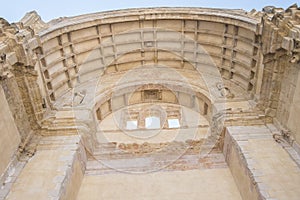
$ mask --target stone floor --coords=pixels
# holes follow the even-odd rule
[[[138,200],[145,199],[154,200],[152,199],[169,200],[197,199],[214,200],[218,200],[222,199],[227,200],[242,200],[229,169],[225,168],[226,169],[214,169],[179,171],[163,171],[152,173],[137,174],[123,173],[99,175],[90,176],[86,175],[83,180],[78,196],[77,200],[96,200],[103,199],[101,200],[110,199],[108,200],[123,199]]]

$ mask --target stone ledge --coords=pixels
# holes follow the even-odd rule
[[[76,196],[82,180],[85,169],[86,160],[84,147],[82,145],[80,137],[75,136],[63,137],[58,136],[49,138],[45,137],[42,139],[37,151],[24,167],[20,174],[12,184],[6,199],[56,199],[54,200],[63,199],[74,199]],[[54,143],[54,148],[50,145]],[[46,143],[49,147],[44,147]],[[24,191],[23,188],[29,188]],[[69,144],[73,142],[73,146]]]
[[[265,126],[261,126],[259,127],[228,127],[226,132],[223,152],[237,184],[244,199],[281,199],[286,198],[295,200],[299,197],[300,192],[294,188],[300,185],[300,170],[295,161],[290,155],[296,152],[288,153],[287,151],[293,150],[292,147],[287,147],[283,148],[280,144],[276,143],[272,136],[270,129]],[[242,180],[238,173],[248,174],[247,179]],[[248,188],[243,188],[244,183],[245,184],[252,186]],[[253,191],[257,194],[253,196]]]

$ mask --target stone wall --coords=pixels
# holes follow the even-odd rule
[[[98,13],[61,19],[52,21],[51,26],[40,32],[43,52],[41,59],[44,80],[49,97],[53,103],[68,91],[92,79],[96,79],[104,74],[127,72],[138,66],[151,65],[167,66],[171,68],[189,70],[194,68],[203,73],[210,73],[213,68],[218,68],[225,79],[230,79],[251,94],[255,94],[256,82],[258,78],[257,72],[259,67],[259,34],[261,30],[259,25],[260,15],[256,13],[246,13],[241,10],[231,10],[205,9],[192,8],[193,12],[186,8],[158,8],[127,11],[118,11],[117,18],[114,12]]]
[[[289,132],[293,138],[291,141],[296,140],[298,144],[300,140],[299,124],[297,118],[299,118],[299,108],[297,104],[299,97],[299,79],[298,79],[300,67],[300,38],[300,31],[299,27],[300,21],[300,13],[298,5],[294,5],[285,10],[281,8],[267,7],[263,17],[262,47],[263,57],[263,76],[260,100],[264,106],[266,115],[275,119],[274,121],[283,132]]]
[[[296,69],[297,72],[292,74],[291,76],[294,77],[296,76],[296,79],[291,79],[296,81],[289,85],[291,85],[290,90],[292,89],[295,89],[294,94],[295,95],[291,96],[290,100],[286,102],[290,103],[290,111],[287,123],[286,123],[288,128],[290,129],[298,144],[300,144],[300,126],[299,122],[300,104],[300,77],[299,68]]]
[[[34,149],[28,150],[30,149],[29,145],[33,139],[38,133],[39,126],[39,122],[43,117],[42,99],[41,97],[39,88],[36,82],[37,76],[34,67],[36,61],[33,49],[38,47],[37,41],[34,35],[34,31],[28,27],[24,27],[21,23],[17,24],[10,24],[3,19],[0,19],[0,82],[2,114],[1,125],[1,151],[3,155],[1,162],[1,169],[0,174],[1,180],[6,178],[5,170],[14,166],[9,166],[9,163],[13,161],[15,157],[19,158],[27,154],[32,156]]]
[[[265,161],[255,150],[261,147],[268,157],[266,167],[271,168],[273,155],[278,161],[278,156],[272,153],[283,155],[290,169],[294,169],[293,162],[283,149],[279,148],[272,137],[278,136],[293,145],[295,141],[300,145],[300,127],[299,123],[300,101],[300,11],[296,4],[287,9],[267,7],[261,12],[253,11],[192,8],[158,8],[125,10],[91,14],[54,20],[45,24],[35,12],[29,12],[19,23],[11,24],[0,18],[0,150],[1,154],[0,167],[0,183],[4,182],[15,158],[24,161],[33,156],[21,171],[6,188],[5,195],[0,192],[0,199],[8,195],[8,199],[23,198],[34,198],[75,199],[85,174],[86,156],[85,148],[92,155],[94,150],[102,146],[96,138],[97,130],[109,115],[123,106],[133,106],[150,101],[158,104],[164,102],[185,106],[197,110],[207,118],[207,129],[220,128],[219,119],[225,117],[224,126],[233,126],[217,141],[223,141],[225,158],[240,191],[243,199],[259,199],[268,195],[256,185],[260,176],[251,169],[252,164],[243,148],[244,143],[259,163]],[[273,192],[272,196],[293,195],[299,194],[292,188],[299,183],[297,179],[292,185],[287,185],[282,193]],[[161,67],[156,72],[153,66],[165,66],[180,75],[180,79]],[[270,182],[270,176],[266,175],[263,181],[275,188],[280,184]],[[274,123],[280,131],[271,131],[264,125]],[[272,176],[285,169],[279,165]],[[126,74],[134,78],[123,80]],[[129,86],[133,85],[140,87],[137,89]],[[161,146],[154,144],[155,149]],[[198,77],[199,73],[206,76]],[[131,87],[135,92],[128,91]]]
[[[0,171],[0,184],[4,183],[3,182],[2,177],[8,168],[9,164],[13,161],[19,144],[20,142],[20,135],[16,126],[11,112],[3,90],[1,86],[0,89],[0,128],[1,132],[0,137],[0,150],[1,154]]]
[[[299,199],[299,192],[298,188],[300,184],[299,155],[288,144],[283,142],[276,143],[272,136],[277,130],[273,125],[269,125],[265,126],[238,126],[228,127],[225,134],[224,151],[224,155],[242,196],[244,200],[253,200],[284,199],[295,200]]]

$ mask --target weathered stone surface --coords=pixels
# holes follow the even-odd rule
[[[1,86],[0,89],[0,117],[1,115],[0,126],[1,131],[0,144],[1,157],[0,168],[0,184],[2,185],[4,181],[3,179],[6,177],[6,171],[11,163],[13,162],[15,154],[16,154],[17,148],[20,142],[20,135],[14,122],[12,114],[10,110],[9,111],[9,106],[7,101],[3,90]]]
[[[244,127],[228,127],[227,132],[225,137],[224,152],[226,160],[231,170],[240,190],[243,199],[267,199],[271,198],[278,199],[299,199],[299,191],[294,189],[300,184],[300,172],[299,167],[291,155],[291,158],[289,155],[292,151],[286,149],[293,149],[286,143],[284,149],[274,141],[272,137],[273,132],[263,126],[259,127]],[[248,173],[248,177],[244,176]]]
[[[108,186],[120,177],[128,182],[142,180],[120,175],[115,171],[136,172],[140,173],[162,170],[157,175],[168,178],[167,184],[159,187],[174,187],[171,193],[142,192],[144,199],[176,198],[209,199],[297,199],[299,195],[299,160],[300,129],[299,125],[300,79],[300,11],[297,4],[285,9],[269,6],[260,11],[247,12],[240,10],[193,8],[155,8],[112,11],[55,19],[46,24],[35,11],[27,13],[18,23],[12,24],[0,18],[0,84],[3,128],[0,132],[0,148],[3,153],[0,159],[0,180],[7,184],[0,189],[0,199],[77,199],[91,199],[101,197],[114,198],[114,194],[94,191],[100,185]],[[189,179],[196,178],[193,183],[207,189],[206,193],[199,193],[190,185],[178,194],[177,182],[169,183],[178,175]],[[120,188],[123,195],[137,199],[129,193],[132,189],[130,185]],[[142,179],[163,181],[151,174],[143,174]],[[198,179],[206,180],[200,183]]]

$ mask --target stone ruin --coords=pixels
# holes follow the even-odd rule
[[[300,8],[295,4],[286,9],[269,6],[260,11],[253,10],[249,12],[237,9],[179,8],[160,8],[130,9],[89,14],[72,17],[63,17],[45,23],[35,11],[26,14],[19,22],[12,23],[0,18],[0,153],[0,199],[198,199],[237,199],[262,200],[281,199],[298,200],[300,196],[300,56]]]

